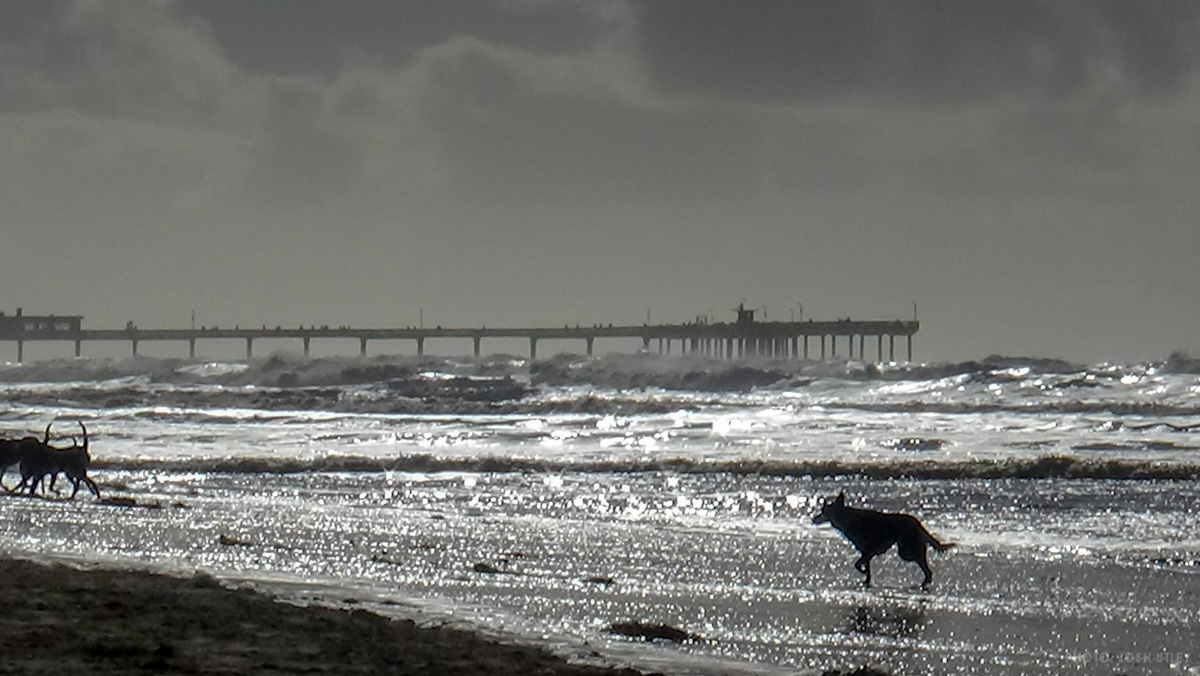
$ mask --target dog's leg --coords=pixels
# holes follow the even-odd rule
[[[86,485],[89,489],[96,497],[96,498],[100,498],[100,492],[97,485],[93,480],[88,477],[84,476],[79,480]]]
[[[927,549],[923,544],[920,549],[920,552],[916,559],[916,561],[924,573],[924,579],[921,585],[922,590],[928,590],[933,578],[933,574],[927,559]]]
[[[864,586],[869,588],[871,585],[871,575],[870,566],[871,556],[863,554],[854,565],[857,570],[865,575]]]
[[[901,544],[898,548],[898,554],[903,560],[916,562],[924,573],[925,577],[921,585],[921,589],[927,589],[932,581],[932,572],[927,559],[928,552],[925,540],[920,540],[914,543],[912,542]]]

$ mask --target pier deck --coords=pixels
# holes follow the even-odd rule
[[[918,321],[791,321],[781,322],[739,321],[735,323],[703,323],[613,326],[603,325],[550,328],[356,328],[352,327],[236,328],[143,329],[132,326],[121,329],[82,329],[77,316],[48,322],[12,322],[0,327],[0,341],[17,342],[18,362],[23,360],[24,343],[49,341],[74,342],[75,356],[81,356],[84,342],[127,341],[136,357],[140,343],[169,341],[189,343],[189,353],[194,359],[198,340],[236,339],[245,341],[247,358],[252,358],[255,339],[299,339],[306,356],[314,339],[357,339],[365,356],[369,340],[414,340],[417,354],[424,354],[426,341],[437,339],[470,339],[474,355],[480,356],[484,338],[528,339],[530,359],[536,359],[538,341],[562,339],[584,341],[587,355],[592,356],[596,339],[609,338],[641,339],[643,349],[671,353],[675,344],[679,354],[701,354],[717,358],[735,359],[756,356],[795,359],[837,358],[839,343],[845,345],[847,358],[867,359],[867,347],[875,347],[875,360],[896,361],[896,337],[904,337],[907,361],[912,361],[912,337],[919,329]]]

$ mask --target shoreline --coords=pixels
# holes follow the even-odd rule
[[[72,672],[116,676],[143,676],[149,672],[206,676],[244,674],[376,674],[490,676],[666,676],[661,672],[603,663],[600,653],[593,653],[600,663],[578,664],[534,645],[501,642],[470,630],[446,626],[424,627],[409,619],[391,618],[362,609],[293,604],[249,587],[228,586],[203,571],[186,578],[160,572],[102,568],[81,569],[65,563],[32,561],[0,552],[0,579],[5,589],[5,604],[0,616],[0,673],[9,676],[46,676]],[[886,672],[862,665],[858,668],[796,672],[824,676],[891,676]]]
[[[537,647],[499,643],[462,629],[421,627],[410,620],[392,619],[363,610],[291,605],[250,589],[229,589],[203,572],[186,579],[148,572],[112,570],[82,570],[59,564],[43,564],[0,555],[0,577],[6,590],[4,610],[0,614],[0,673],[25,676],[74,672],[119,676],[160,672],[203,675],[257,673],[290,674],[435,674],[549,676],[647,676],[644,672],[626,667],[574,664]]]

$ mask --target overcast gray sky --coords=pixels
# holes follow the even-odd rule
[[[524,326],[606,323],[685,321],[710,312],[720,321],[742,300],[782,320],[803,308],[805,318],[909,318],[916,300],[923,325],[915,355],[924,361],[980,358],[990,353],[1117,361],[1159,359],[1180,348],[1200,355],[1200,4],[1190,0],[436,0],[3,0],[0,20],[0,310],[85,315],[88,328],[169,327],[203,324],[415,325]]]

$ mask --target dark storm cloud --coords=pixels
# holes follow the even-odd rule
[[[0,5],[0,41],[23,39],[40,30],[52,22],[54,17],[61,15],[70,4],[70,0],[8,0]]]
[[[744,3],[664,0],[634,4],[532,0],[417,2],[282,0],[33,3],[21,0],[2,6],[22,28],[0,44],[0,111],[27,114],[60,109],[79,113],[57,124],[107,150],[95,157],[131,157],[128,174],[147,156],[153,177],[199,153],[200,172],[191,159],[172,173],[201,177],[201,186],[182,186],[190,200],[234,187],[243,199],[268,204],[361,199],[363,195],[452,196],[478,203],[626,198],[643,200],[746,199],[764,195],[853,190],[898,180],[970,190],[1009,182],[1061,187],[1137,176],[1150,182],[1193,167],[1182,153],[1166,161],[1145,92],[1173,93],[1193,70],[1198,5],[1167,0],[1127,2],[934,2],[927,0]],[[121,123],[158,125],[163,138],[117,131]],[[1194,136],[1180,105],[1162,115],[1179,121],[1177,138]],[[55,157],[25,140],[33,164]],[[54,165],[83,161],[69,155]]]
[[[406,62],[421,50],[456,36],[470,36],[543,53],[573,52],[587,48],[595,28],[579,2],[538,3],[536,12],[521,11],[522,3],[505,3],[492,0],[438,0],[430,2],[397,2],[393,0],[249,0],[180,0],[181,9],[187,15],[205,18],[212,27],[217,39],[233,60],[250,71],[282,75],[330,73],[342,67],[347,60],[365,55],[393,66]]]
[[[19,4],[9,9],[18,21],[30,25],[0,44],[0,111],[31,112],[65,107],[87,115],[110,119],[133,118],[181,122],[208,120],[228,113],[228,92],[237,70],[210,46],[211,36],[205,22],[181,19],[169,2],[153,1],[106,3],[85,0],[68,4],[49,2],[50,10],[32,10]],[[29,24],[31,15],[42,23]]]
[[[1136,94],[1167,94],[1176,90],[1196,69],[1200,36],[1200,5],[1190,0],[873,0],[770,0],[748,3],[719,0],[650,0],[638,3],[641,18],[639,46],[654,82],[667,90],[763,100],[806,100],[830,97],[879,97],[899,100],[969,102],[1004,96],[1063,96],[1120,86]]]

